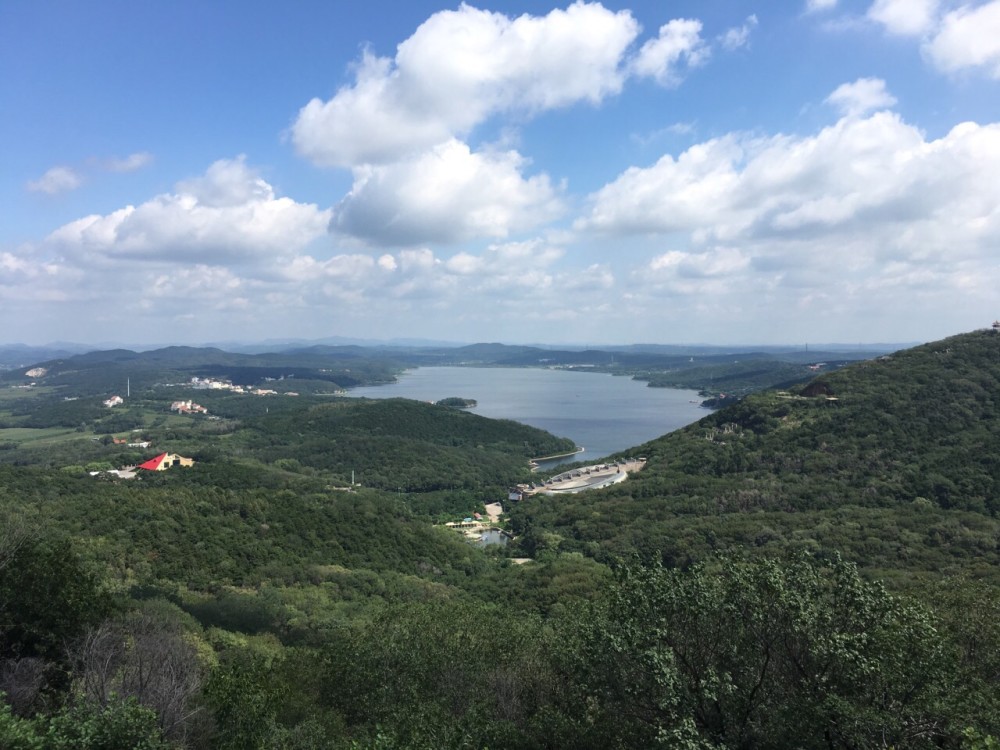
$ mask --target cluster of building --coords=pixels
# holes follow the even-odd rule
[[[224,390],[229,390],[242,393],[244,391],[242,386],[234,386],[231,382],[218,380],[210,378],[206,378],[192,377],[190,381],[190,387],[197,389]]]
[[[490,522],[483,519],[482,515],[474,512],[473,516],[464,518],[460,521],[447,522],[443,525],[449,529],[462,532],[467,536],[471,538],[477,538],[483,532],[489,530],[490,526]]]
[[[210,378],[191,377],[190,387],[197,389],[220,390],[226,390],[235,393],[261,396],[274,395],[278,395],[277,391],[271,389],[253,388],[248,386],[234,385],[232,382]],[[289,392],[284,395],[297,396],[299,393]]]
[[[279,395],[277,390],[236,385],[229,381],[207,378],[192,377],[189,384],[193,389],[224,390],[234,393],[261,396]],[[182,414],[208,414],[207,408],[190,400],[181,400],[172,402],[170,410]],[[103,405],[110,408],[123,404],[125,399],[119,395],[114,395],[103,401]],[[287,392],[283,395],[292,396],[299,396],[297,392]]]
[[[105,475],[125,479],[132,479],[141,471],[164,471],[174,467],[191,467],[194,463],[194,459],[175,454],[165,452],[135,466],[126,466],[116,470],[90,472],[91,476]],[[198,389],[225,390],[235,393],[263,396],[270,395],[277,395],[277,391],[268,389],[244,387],[217,379],[192,377],[189,386]],[[170,410],[182,414],[208,414],[208,408],[189,399],[171,402]],[[147,449],[152,444],[148,441],[138,441],[130,442],[124,438],[112,437],[114,445],[124,445],[130,448]],[[114,395],[103,401],[104,406],[111,408],[123,404],[126,400],[119,395]],[[297,392],[286,394],[296,396]]]
[[[615,462],[584,467],[567,471],[539,483],[520,484],[511,489],[508,495],[508,500],[517,502],[536,494],[554,495],[561,494],[574,494],[588,490],[597,489],[620,483],[626,480],[629,473],[641,470],[645,466],[646,457],[623,459]]]
[[[207,408],[199,404],[195,403],[191,400],[185,401],[176,401],[171,404],[170,409],[172,411],[176,411],[181,414],[192,414],[196,413],[207,414],[208,412]]]
[[[151,443],[150,441],[140,441],[130,442],[125,438],[121,438],[113,437],[111,442],[115,445],[124,445],[131,448],[140,448],[144,449],[150,447]]]

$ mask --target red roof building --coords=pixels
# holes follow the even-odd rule
[[[137,468],[152,471],[164,471],[174,466],[188,467],[193,465],[194,460],[174,454],[163,453],[139,465]]]

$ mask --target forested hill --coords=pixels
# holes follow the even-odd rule
[[[90,395],[125,390],[127,381],[135,394],[168,382],[188,381],[192,376],[224,379],[240,385],[255,386],[277,380],[294,380],[295,391],[328,391],[332,389],[391,382],[403,366],[385,353],[365,352],[355,347],[331,347],[323,351],[291,353],[240,354],[209,347],[175,346],[141,352],[122,349],[95,351],[59,359],[48,360],[0,374],[0,383],[22,383],[30,381],[40,386],[52,386],[62,389],[62,395]]]
[[[495,420],[445,407],[404,399],[367,400],[349,399],[276,413],[248,421],[248,426],[255,435],[248,452],[264,462],[287,461],[333,475],[344,483],[354,470],[366,486],[411,492],[481,488],[486,485],[495,486],[498,492],[524,478],[528,458],[573,450],[573,441],[509,420]]]
[[[517,530],[531,533],[538,543],[565,549],[591,549],[596,555],[637,549],[656,550],[672,561],[701,557],[715,548],[738,544],[769,549],[790,546],[843,550],[859,562],[884,571],[900,568],[936,569],[938,565],[981,568],[993,577],[997,553],[997,512],[1000,508],[1000,335],[980,330],[846,367],[785,391],[770,391],[753,395],[686,428],[636,448],[649,458],[646,470],[618,488],[579,496],[579,501],[541,500],[520,507],[514,519]]]

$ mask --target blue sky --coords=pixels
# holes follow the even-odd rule
[[[10,0],[0,5],[0,201],[0,342],[174,343],[338,336],[555,343],[777,343],[927,340],[988,325],[1000,312],[1000,0],[804,0],[784,3],[616,2],[554,5],[531,2],[453,5],[425,2],[87,3]]]

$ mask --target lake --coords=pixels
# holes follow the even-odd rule
[[[709,411],[699,406],[701,399],[696,391],[647,387],[644,382],[606,374],[535,368],[424,367],[404,372],[394,384],[354,388],[349,391],[350,396],[377,398],[401,397],[433,402],[448,397],[475,398],[477,406],[467,410],[486,417],[510,419],[546,430],[558,436],[570,438],[585,451],[565,461],[597,460],[685,426],[707,415]]]

